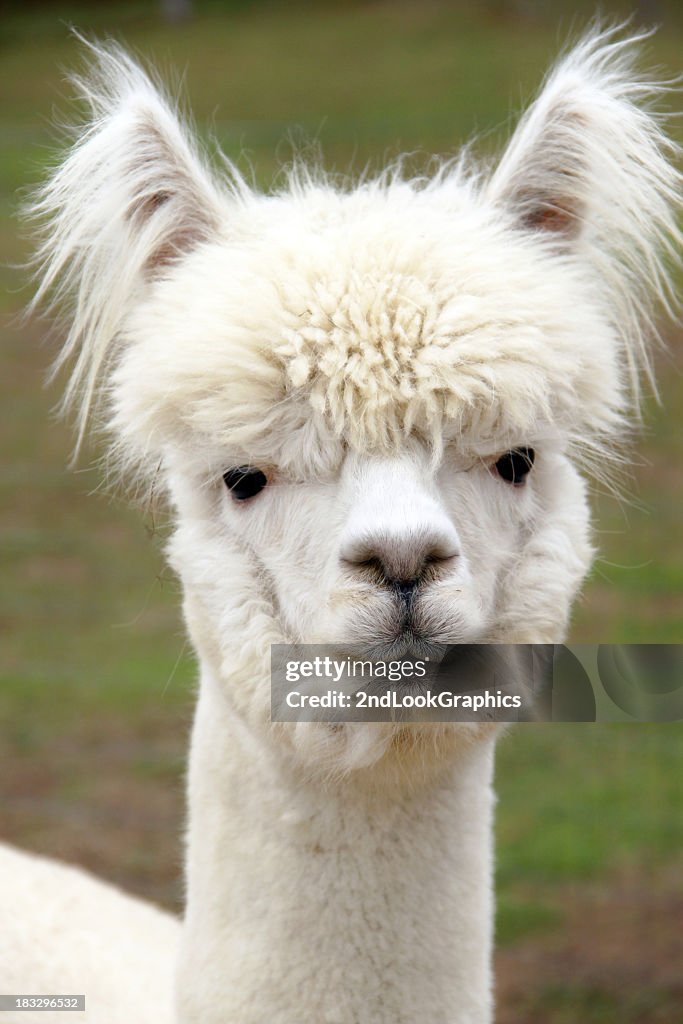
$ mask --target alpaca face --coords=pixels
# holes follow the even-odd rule
[[[458,445],[447,446],[438,460],[424,443],[412,438],[395,454],[344,452],[330,473],[292,480],[271,462],[250,479],[248,473],[227,473],[229,488],[220,472],[197,476],[201,450],[179,459],[177,448],[169,456],[171,487],[180,520],[168,552],[184,584],[186,617],[195,647],[230,703],[258,734],[270,735],[269,643],[285,642],[361,644],[382,658],[425,657],[440,643],[503,641],[555,641],[563,637],[573,596],[589,565],[588,514],[584,483],[558,444],[547,438],[537,450],[532,468],[516,483],[509,479],[512,459],[498,451],[464,456]],[[456,725],[412,731],[409,749],[401,739],[405,731],[391,725],[351,724],[332,732],[324,725],[306,724],[289,728],[281,738],[298,763],[327,776],[395,763],[388,751],[399,751],[398,776],[385,781],[385,785],[406,784],[405,768],[414,761],[413,785],[426,777],[427,766],[437,766],[496,730],[495,726]]]
[[[366,643],[380,656],[425,655],[438,643],[561,640],[572,600],[591,559],[585,486],[567,453],[598,405],[587,391],[601,389],[606,402],[618,380],[609,345],[583,344],[606,330],[589,301],[564,303],[567,292],[579,287],[560,252],[548,267],[543,249],[461,198],[449,224],[442,216],[441,201],[401,189],[368,231],[373,202],[367,195],[313,195],[254,206],[244,221],[250,244],[215,243],[172,269],[128,322],[129,344],[113,378],[120,429],[147,416],[149,437],[166,417],[163,460],[179,524],[169,554],[185,586],[186,614],[194,642],[228,695],[252,721],[266,718],[270,693],[265,685],[270,642]],[[389,730],[353,726],[332,745],[328,731],[312,727],[302,739],[306,763],[351,767],[374,762],[385,751]],[[576,373],[576,348],[593,371],[586,382]]]
[[[588,515],[583,483],[556,441],[539,446],[533,467],[515,483],[501,475],[498,464],[508,476],[509,454],[463,452],[456,444],[446,447],[438,461],[426,445],[412,438],[394,455],[347,452],[329,474],[293,479],[270,462],[257,479],[266,485],[250,497],[249,476],[236,476],[245,489],[230,490],[219,473],[201,480],[173,459],[172,484],[180,515],[179,535],[172,545],[174,562],[191,593],[196,594],[228,648],[238,627],[227,625],[231,613],[241,621],[241,610],[248,602],[265,610],[279,636],[292,642],[365,643],[385,657],[426,654],[435,643],[526,640],[549,641],[562,638],[572,597],[589,564]]]
[[[206,246],[169,270],[127,322],[127,348],[113,376],[116,421],[121,432],[159,436],[181,527],[190,523],[194,543],[174,561],[189,586],[201,537],[216,554],[202,560],[204,586],[216,597],[216,633],[230,605],[265,599],[280,636],[299,642],[370,642],[386,653],[420,649],[436,642],[562,639],[573,595],[591,559],[584,488],[567,454],[590,429],[614,415],[613,400],[620,387],[610,326],[602,320],[592,287],[559,250],[549,254],[546,240],[522,234],[493,208],[450,184],[449,191],[424,194],[401,184],[379,197],[363,189],[344,196],[322,189],[250,204],[235,237]],[[233,548],[241,553],[241,569],[224,571]]]
[[[272,641],[371,642],[381,654],[424,652],[435,642],[562,640],[572,600],[591,560],[585,487],[576,467],[581,458],[604,464],[625,424],[652,328],[655,300],[668,301],[670,257],[679,252],[679,180],[661,124],[641,105],[647,86],[632,68],[633,44],[607,33],[589,35],[551,75],[493,171],[451,161],[430,182],[404,180],[398,170],[341,190],[321,174],[293,170],[287,190],[269,198],[254,193],[230,166],[220,182],[208,171],[176,116],[140,69],[116,48],[95,50],[95,70],[80,88],[93,110],[92,122],[38,198],[34,211],[45,223],[41,289],[74,296],[71,330],[62,358],[76,357],[67,402],[79,399],[81,437],[98,393],[123,470],[136,469],[165,488],[178,516],[169,556],[184,582],[186,615],[194,643],[231,700],[262,715],[268,699],[260,687]]]
[[[445,643],[556,639],[563,635],[572,596],[587,567],[590,550],[587,540],[587,508],[581,483],[562,455],[548,446],[529,475],[514,486],[496,472],[497,453],[464,457],[456,447],[446,450],[437,466],[429,452],[417,442],[395,457],[347,455],[336,480],[318,487],[304,505],[310,532],[300,536],[298,528],[282,531],[291,538],[277,549],[260,548],[261,561],[272,573],[274,590],[285,634],[303,642],[360,642],[385,657],[427,655],[435,644]],[[270,511],[284,523],[296,523],[296,509],[301,506],[296,486],[287,494],[273,494]],[[247,537],[254,526],[248,510],[227,508],[225,518]],[[261,503],[264,519],[270,513],[266,494]],[[543,576],[537,562],[545,560]]]

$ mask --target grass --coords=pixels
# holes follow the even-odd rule
[[[200,15],[180,30],[159,24],[153,4],[75,7],[58,18],[51,5],[3,15],[0,36],[0,387],[4,455],[0,477],[2,679],[0,685],[0,835],[72,859],[171,905],[178,905],[183,756],[192,698],[194,665],[184,643],[176,584],[163,566],[163,529],[101,491],[95,451],[73,473],[66,469],[71,434],[50,412],[58,389],[44,390],[43,379],[52,349],[43,326],[16,320],[28,293],[25,274],[14,266],[27,255],[16,223],[17,190],[39,180],[51,153],[50,118],[67,93],[61,69],[79,62],[78,48],[65,29],[64,20],[101,35],[111,31],[163,67],[181,68],[195,117],[264,186],[273,181],[292,132],[318,141],[329,166],[342,171],[378,163],[402,150],[449,153],[477,131],[486,150],[499,138],[509,112],[530,95],[578,4],[561,14],[530,2],[523,18],[491,12],[496,5],[429,3],[199,4]],[[625,964],[628,932],[618,915],[631,898],[648,913],[648,934],[664,935],[678,885],[672,869],[683,845],[683,736],[679,726],[531,726],[518,729],[501,744],[499,760],[498,866],[501,1020],[561,1024],[571,1020],[655,1023],[677,1019],[675,984],[664,979],[650,988],[605,966],[597,978],[590,972],[591,928],[575,919],[579,906],[590,916],[604,902]],[[645,434],[634,455],[627,503],[596,493],[596,531],[602,553],[574,616],[573,640],[679,642],[683,617],[683,532],[680,528],[683,428],[680,335],[673,333],[670,355],[659,362],[663,404],[648,403]],[[653,60],[676,73],[683,50],[683,22],[673,5],[660,5],[667,29],[653,41]],[[530,958],[536,972],[523,992],[511,982],[525,976],[516,955]],[[652,946],[634,931],[631,945],[642,960]],[[588,952],[586,963],[572,961],[573,940]]]
[[[607,995],[598,988],[556,985],[543,987],[540,994],[533,994],[522,1002],[520,1012],[524,1014],[524,1020],[530,1024],[536,1021],[540,1024],[550,1019],[557,1024],[575,1024],[578,1019],[584,1024],[612,1024],[617,1020],[622,1024],[640,1024],[644,1020],[671,1024],[672,1003],[655,990],[646,991],[626,1000]],[[673,1010],[677,1011],[678,1007],[674,1005]]]
[[[500,881],[550,887],[568,880],[601,878],[608,872],[636,864],[647,870],[676,857],[683,847],[683,819],[680,813],[683,790],[683,746],[679,724],[660,725],[554,725],[543,728],[522,725],[499,746],[498,787],[502,811],[499,822]],[[567,801],[567,791],[579,793],[581,798]]]

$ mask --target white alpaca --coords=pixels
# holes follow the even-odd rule
[[[603,460],[627,421],[657,306],[671,301],[667,266],[678,254],[679,178],[671,163],[673,149],[647,105],[654,90],[633,71],[634,42],[608,32],[589,35],[552,73],[494,171],[451,162],[432,180],[405,181],[398,170],[341,190],[316,171],[295,170],[283,192],[267,197],[253,193],[229,165],[219,179],[209,172],[173,112],[142,72],[114,47],[96,50],[95,69],[81,84],[93,120],[45,187],[36,209],[45,226],[42,289],[72,303],[65,357],[76,361],[67,401],[78,406],[81,438],[92,406],[110,431],[121,468],[165,488],[177,518],[168,554],[184,585],[186,623],[201,662],[201,684],[190,758],[187,899],[175,989],[175,1020],[187,1024],[481,1024],[491,1022],[491,780],[496,726],[274,725],[270,723],[269,652],[271,642],[369,640],[400,651],[431,642],[562,642],[573,599],[592,559],[586,486],[575,464]],[[16,906],[2,930],[31,928],[34,945],[9,937],[0,966],[0,990],[66,988],[88,994],[88,1021],[170,1021],[170,1008],[113,1009],[97,1000],[112,978],[110,964],[90,975],[77,951],[63,982],[48,973],[53,949],[91,941],[87,926],[74,935],[69,920]],[[117,903],[86,880],[72,901],[122,957],[112,976],[123,994],[134,979],[162,992],[177,935],[172,923],[129,907],[129,936],[110,927]],[[61,872],[11,854],[2,887],[14,892],[13,876],[50,870],[58,898]],[[161,951],[154,970],[144,957],[151,944]]]

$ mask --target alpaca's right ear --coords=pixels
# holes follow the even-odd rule
[[[79,443],[104,365],[110,360],[122,323],[141,288],[216,232],[226,211],[226,196],[221,192],[204,165],[188,132],[184,130],[175,112],[146,75],[117,45],[87,45],[94,59],[87,74],[73,79],[90,112],[90,120],[80,131],[72,149],[37,194],[27,213],[38,221],[42,240],[35,259],[39,270],[38,303],[48,292],[61,307],[65,298],[69,303],[70,331],[56,368],[72,357],[76,360],[63,404],[78,406]]]

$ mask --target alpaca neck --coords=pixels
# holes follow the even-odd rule
[[[178,978],[179,1020],[184,1024],[426,1024],[486,1024],[490,1021],[492,741],[473,746],[434,780],[408,792],[372,792],[354,780],[326,785],[289,772],[270,760],[230,714],[212,680],[204,674],[195,722],[189,776],[188,900]]]

